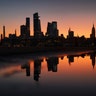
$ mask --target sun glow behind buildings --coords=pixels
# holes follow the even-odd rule
[[[41,0],[28,0],[30,1],[22,0],[10,0],[10,2],[8,1],[1,0],[0,3],[0,33],[1,35],[3,30],[2,26],[4,25],[6,28],[6,35],[7,37],[9,33],[14,34],[15,28],[17,31],[17,35],[20,35],[20,25],[25,24],[25,19],[26,17],[30,17],[31,21],[30,23],[31,23],[30,27],[31,31],[31,35],[33,35],[33,14],[36,12],[38,12],[40,16],[41,22],[41,27],[43,32],[46,33],[47,26],[47,22],[57,21],[57,23],[59,31],[59,35],[62,34],[64,34],[65,38],[67,36],[69,27],[74,31],[75,36],[79,35],[80,36],[84,35],[86,37],[90,37],[91,29],[94,22],[95,25],[96,20],[95,3],[96,1],[94,0],[72,0],[59,0],[54,2],[54,0],[45,0],[47,1]]]
[[[86,37],[90,37],[91,30],[93,23],[93,21],[92,23],[90,19],[88,23],[88,21],[83,23],[84,22],[82,22],[79,20],[77,20],[73,22],[72,17],[71,19],[67,21],[68,20],[63,21],[65,20],[59,20],[61,19],[57,20],[57,26],[59,31],[59,35],[62,34],[63,34],[65,38],[68,34],[68,32],[69,26],[74,32],[75,36],[78,36],[76,35],[80,36],[84,35]],[[25,18],[27,17],[23,18],[22,20],[17,19],[13,21],[15,22],[11,21],[10,22],[10,23],[5,22],[5,23],[0,26],[0,32],[2,35],[3,29],[3,25],[5,25],[6,29],[6,35],[7,37],[9,33],[14,34],[16,28],[18,37],[20,34],[20,25],[25,24]],[[47,30],[47,26],[48,20],[47,21],[45,17],[44,19],[41,19],[41,24],[42,32],[44,32],[44,34],[45,34]],[[33,35],[33,21],[31,16],[31,23],[30,21],[31,24],[30,25],[31,35]],[[53,21],[55,20],[51,20],[49,21]],[[72,19],[72,23],[71,21]],[[42,17],[42,14],[41,15]]]

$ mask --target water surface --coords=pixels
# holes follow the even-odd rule
[[[50,53],[42,54],[35,54],[12,56],[7,57],[7,56],[0,57],[0,96],[96,96],[96,65],[95,67],[96,61],[96,54],[94,53],[87,54],[83,52],[71,52],[69,53],[56,53],[48,54]]]

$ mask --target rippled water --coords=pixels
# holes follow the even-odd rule
[[[75,52],[72,52],[68,53],[55,53],[49,54],[51,53],[41,54],[35,54],[12,56],[8,57],[6,56],[0,57],[0,96],[96,96],[96,65],[95,67],[96,61],[96,55],[95,53],[85,54],[84,52],[80,52],[74,53]]]

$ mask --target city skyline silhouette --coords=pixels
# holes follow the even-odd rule
[[[20,34],[21,35],[17,36],[17,31],[15,30],[14,34],[9,34],[8,38],[7,36],[6,38],[6,28],[7,27],[3,26],[3,32],[1,35],[0,33],[1,37],[0,43],[1,49],[1,54],[2,56],[2,52],[9,54],[14,53],[26,53],[30,52],[30,53],[34,52],[38,52],[55,51],[59,51],[59,50],[63,51],[67,49],[73,50],[72,49],[72,48],[76,48],[75,51],[78,50],[94,50],[95,52],[96,42],[96,32],[94,24],[93,25],[91,29],[90,36],[90,38],[86,38],[84,35],[80,37],[78,36],[80,35],[74,36],[75,32],[69,28],[67,37],[65,39],[64,34],[59,35],[58,22],[56,21],[48,22],[47,25],[46,33],[44,34],[42,31],[41,24],[41,20],[38,12],[37,12],[33,14],[33,26],[34,32],[33,30],[33,34],[31,37],[30,30],[30,17],[26,17],[25,22],[25,24],[24,25],[20,25]],[[6,50],[8,50],[8,51],[4,51],[4,50],[4,48],[2,51],[2,47],[6,48],[9,47],[7,48],[12,48],[14,49],[10,49],[10,52],[8,49],[5,49]],[[19,48],[24,48],[22,49],[24,50],[20,51],[21,49]],[[32,50],[31,48],[33,48],[33,52]],[[17,52],[15,50],[16,48]],[[24,49],[25,47],[25,51]],[[77,49],[78,48],[80,49]]]
[[[20,25],[19,30],[20,30],[20,32],[17,31],[17,29],[14,29],[14,32],[12,32],[8,34],[8,32],[7,31],[5,31],[7,28],[4,28],[8,26],[2,25],[3,28],[2,28],[2,31],[0,32],[1,34],[4,34],[4,37],[9,37],[10,34],[14,34],[15,32],[16,36],[20,36],[23,33],[24,30],[21,29],[21,27],[24,27],[24,22],[23,25]],[[27,26],[28,25],[29,26],[29,28],[27,28],[30,32],[28,33],[28,31],[25,32],[27,34],[28,33],[29,34],[29,36],[34,36],[34,28],[35,27],[33,22],[35,21],[33,20],[33,22],[31,22],[30,17],[26,17],[26,21],[25,24]],[[46,29],[46,32],[42,31],[42,25],[41,25],[42,23],[41,23],[42,22],[41,19],[40,19],[40,32],[42,32],[42,34],[45,36],[47,35],[47,32],[48,32],[48,26],[50,26],[48,24],[50,24],[51,22],[53,23],[56,22],[56,26],[57,26],[57,28],[58,28],[58,22],[57,21],[54,21],[54,20],[50,22],[48,21],[48,22],[46,22],[46,24],[47,25],[45,29]],[[84,36],[85,38],[90,38],[90,35],[92,34],[92,28],[94,28],[93,30],[95,31],[95,23],[93,22],[93,24],[92,24],[93,26],[92,25],[89,32],[89,36],[88,37],[86,37],[86,35],[82,34],[81,36],[78,35],[78,32],[77,35],[75,35],[75,30],[73,30],[73,33],[74,33],[74,37],[78,37],[78,36],[81,37]],[[71,27],[68,28],[66,33],[67,33],[65,37],[64,33],[60,34],[61,32],[59,31],[59,29],[57,29],[58,30],[58,35],[57,36],[60,36],[63,35],[64,37],[67,38],[68,34],[69,31],[71,31]],[[37,14],[37,16],[40,16],[38,15],[38,12],[36,12],[33,14],[33,18],[34,18],[34,14]],[[32,26],[33,26],[33,31],[31,32],[32,29],[31,30]],[[96,32],[94,34],[96,38]],[[29,22],[29,25],[28,24],[27,21]],[[30,24],[32,23],[33,25]],[[73,27],[72,29],[74,29]],[[23,31],[21,32],[21,30]],[[40,17],[39,17],[40,18]],[[28,19],[29,19],[29,20]],[[30,22],[31,22],[31,23]],[[37,28],[38,29],[38,28]],[[36,33],[36,32],[35,32]],[[54,32],[53,32],[54,33]],[[19,33],[19,34],[18,34]]]
[[[96,39],[96,0],[0,0],[0,96],[62,96],[96,96]]]
[[[86,36],[86,38],[90,37],[90,32],[93,22],[95,25],[96,20],[95,18],[96,14],[95,9],[96,6],[95,5],[96,1],[94,0],[72,0],[63,0],[55,1],[55,3],[54,4],[54,0],[50,1],[50,0],[43,1],[45,0],[38,1],[40,0],[30,0],[27,2],[26,0],[22,1],[23,0],[19,1],[11,0],[10,1],[4,0],[6,1],[1,0],[0,2],[1,6],[0,7],[0,11],[2,12],[0,16],[1,21],[0,24],[0,33],[2,33],[2,26],[6,26],[6,35],[10,34],[10,33],[14,34],[15,28],[17,31],[17,35],[20,35],[20,25],[23,24],[26,17],[30,17],[31,21],[30,23],[31,25],[30,27],[31,31],[31,35],[33,35],[33,21],[32,14],[36,12],[38,12],[39,13],[41,17],[40,18],[42,22],[41,26],[42,30],[40,31],[44,32],[44,34],[46,33],[47,23],[48,22],[57,21],[58,23],[59,35],[62,34],[64,34],[65,37],[67,37],[67,32],[69,28],[69,27],[75,32],[74,35],[77,36],[82,36],[82,35]]]

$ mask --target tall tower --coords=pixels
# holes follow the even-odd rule
[[[3,40],[5,37],[5,26],[3,26]]]
[[[26,26],[25,25],[21,25],[20,28],[21,37],[24,38],[26,38]]]
[[[71,38],[70,39],[74,37],[74,31],[71,31],[71,29],[69,27],[68,34],[67,38]]]
[[[29,38],[30,34],[30,18],[28,16],[26,19],[26,34]]]
[[[38,18],[41,16],[38,16],[38,13],[34,13],[33,16],[33,23],[34,31],[34,35],[35,37],[39,37],[42,36],[41,27],[40,19]]]
[[[95,39],[95,30],[94,23],[93,25],[90,37],[91,39]]]
[[[96,38],[95,34],[96,36],[95,30],[94,23],[92,29],[90,36],[91,42],[93,46],[96,44],[95,38]]]
[[[57,37],[59,33],[57,27],[57,22],[55,21],[51,22],[53,23],[48,22],[47,29],[46,36],[53,37]]]
[[[3,37],[2,39],[2,33],[1,36],[1,43],[2,41]]]
[[[27,38],[30,37],[30,18],[28,16],[26,19],[26,24],[25,25],[21,25],[20,28],[20,34],[21,32],[20,36],[23,38]]]

